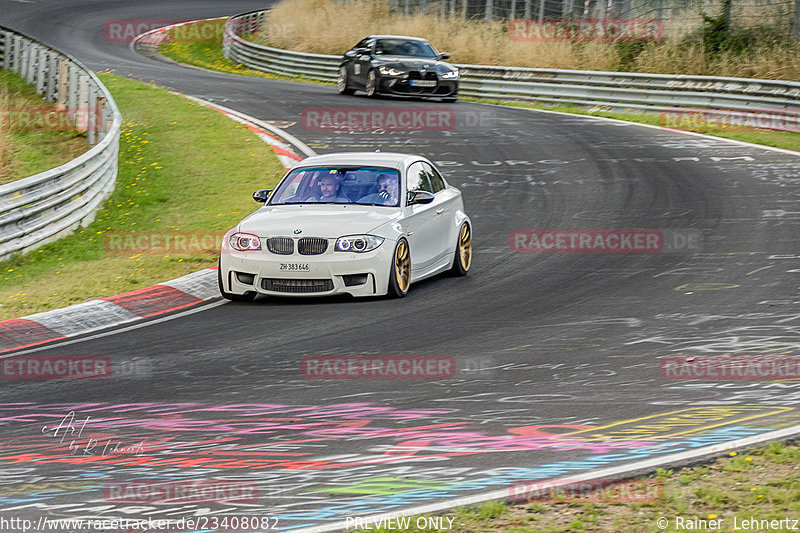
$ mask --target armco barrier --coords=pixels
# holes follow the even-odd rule
[[[800,118],[800,82],[705,76],[649,74],[531,68],[477,65],[457,65],[461,72],[459,94],[472,97],[502,100],[534,101],[551,104],[574,104],[587,107],[630,112],[657,112],[679,108],[780,113],[789,117]],[[226,57],[254,69],[287,76],[301,76],[312,80],[333,82],[337,81],[340,56],[302,53],[268,47],[251,42],[238,35],[241,28],[261,27],[267,11],[256,11],[232,17],[227,23],[223,48]],[[786,130],[797,131],[797,120],[786,120]]]
[[[90,148],[87,152],[63,165],[41,173],[0,186],[0,261],[13,254],[26,252],[67,234],[93,220],[97,208],[113,191],[117,173],[117,160],[122,117],[110,93],[91,71],[73,58],[18,32],[0,26],[0,65],[3,69],[15,71],[36,89],[47,101],[56,103],[57,107],[78,130],[85,131]]]

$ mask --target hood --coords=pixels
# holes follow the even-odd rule
[[[335,238],[346,235],[367,233],[384,224],[400,217],[400,208],[332,204],[326,205],[305,204],[266,206],[256,211],[239,223],[239,230],[254,233],[261,237],[284,236]],[[302,230],[300,234],[293,233],[297,229]]]
[[[417,59],[406,56],[381,56],[372,60],[376,66],[381,65],[392,66],[401,68],[405,70],[420,70],[424,67],[429,71],[436,71],[437,69],[448,70],[456,69],[450,64],[446,62],[434,59],[425,59],[423,58]]]

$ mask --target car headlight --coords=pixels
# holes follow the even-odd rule
[[[350,236],[340,237],[336,242],[334,249],[336,251],[362,253],[371,251],[377,248],[384,242],[384,238],[371,235],[352,235]]]
[[[458,69],[453,70],[441,72],[439,76],[443,79],[453,79],[458,78],[460,73]]]
[[[229,243],[232,248],[238,251],[250,251],[261,250],[261,245],[259,237],[253,234],[247,233],[241,233],[237,232],[230,236]]]
[[[402,75],[406,72],[396,69],[394,67],[380,66],[378,70],[382,75],[393,76],[397,76]]]

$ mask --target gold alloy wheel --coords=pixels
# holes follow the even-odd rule
[[[471,232],[468,224],[464,223],[461,228],[458,243],[460,263],[464,271],[470,270],[472,254],[471,237]]]
[[[394,266],[395,272],[395,277],[398,289],[403,293],[407,292],[410,282],[410,262],[408,246],[407,242],[403,240],[398,245],[395,252]]]

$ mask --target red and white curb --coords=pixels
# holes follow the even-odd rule
[[[219,298],[216,267],[195,272],[172,280],[130,292],[98,299],[60,309],[30,315],[20,318],[0,321],[0,353],[10,352],[76,336],[143,319],[163,315]],[[294,137],[269,124],[231,109],[198,98],[183,95],[197,103],[216,110],[243,124],[269,145],[287,170],[304,158],[296,150],[307,156],[316,155],[309,147]]]

